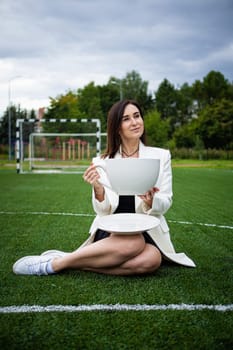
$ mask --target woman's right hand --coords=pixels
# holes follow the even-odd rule
[[[84,181],[85,181],[93,186],[97,185],[101,186],[99,182],[98,181],[100,177],[100,176],[97,170],[95,165],[91,164],[86,170],[83,175],[83,177]]]
[[[83,177],[84,181],[92,185],[94,189],[95,195],[96,198],[100,201],[102,201],[104,198],[104,188],[102,184],[98,181],[100,177],[95,165],[91,164],[86,170],[83,175]]]

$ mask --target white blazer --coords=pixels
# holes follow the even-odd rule
[[[156,217],[160,220],[160,224],[155,228],[148,231],[148,233],[156,244],[165,258],[182,265],[191,267],[195,267],[195,263],[183,253],[176,253],[170,238],[169,228],[164,215],[172,205],[172,183],[171,160],[170,152],[167,150],[159,148],[145,146],[142,142],[140,142],[139,151],[139,158],[151,158],[160,159],[160,170],[158,179],[155,186],[159,188],[159,192],[154,195],[154,197],[151,209],[137,196],[135,196],[135,207],[136,213],[142,213],[146,215],[152,215]],[[119,196],[109,188],[105,187],[105,196],[104,201],[100,202],[96,199],[93,190],[92,197],[92,201],[93,207],[97,215],[94,220],[90,228],[90,237],[84,242],[80,248],[88,244],[92,243],[96,232],[98,228],[98,220],[100,216],[113,214],[118,206],[119,200]],[[104,171],[100,168],[98,168],[102,181],[107,182],[108,180]],[[93,158],[93,163],[96,164],[103,161],[100,157]],[[121,154],[118,152],[114,158],[121,158]]]

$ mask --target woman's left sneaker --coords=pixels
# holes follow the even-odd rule
[[[14,263],[13,267],[13,271],[15,274],[22,275],[48,275],[47,268],[47,264],[52,260],[51,256],[25,256]]]

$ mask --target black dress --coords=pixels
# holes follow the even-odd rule
[[[133,196],[119,196],[119,203],[117,208],[114,213],[114,214],[119,213],[135,213],[135,197]],[[102,239],[106,238],[110,236],[110,233],[100,229],[99,228],[96,232],[95,236],[94,241],[95,242]],[[147,231],[143,232],[143,235],[146,243],[151,243],[149,244],[155,245],[155,243],[147,232],[145,232]]]

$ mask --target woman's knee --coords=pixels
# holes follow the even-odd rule
[[[134,235],[116,236],[114,237],[117,242],[118,240],[118,251],[121,256],[126,259],[131,258],[140,254],[144,250],[145,246],[145,242],[144,237],[140,234],[136,234]]]
[[[138,272],[142,274],[151,273],[157,270],[160,266],[162,261],[162,257],[160,252],[157,248],[152,245],[150,245],[148,244],[145,250],[144,255],[143,253],[140,260],[138,260],[138,265],[136,268]]]

